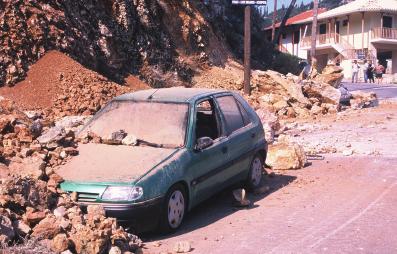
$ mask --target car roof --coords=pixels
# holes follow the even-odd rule
[[[187,103],[196,99],[204,96],[226,92],[226,90],[214,89],[196,88],[174,87],[172,88],[165,88],[142,90],[138,91],[124,94],[115,98],[115,100],[123,100],[144,101],[167,102]]]

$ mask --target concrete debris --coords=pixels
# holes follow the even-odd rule
[[[268,165],[274,170],[281,170],[298,169],[303,168],[307,163],[307,159],[303,147],[295,143],[278,143],[269,145],[268,154],[267,153],[266,164]]]
[[[365,108],[378,106],[379,104],[376,93],[372,92],[353,91],[352,93],[351,91],[352,99],[350,99],[350,104],[353,109],[360,109]]]
[[[235,205],[241,207],[245,207],[250,205],[252,203],[246,197],[246,193],[245,189],[237,189],[232,192],[235,201]]]
[[[186,241],[179,241],[181,242],[176,242],[174,246],[173,251],[176,253],[187,253],[191,251],[192,250],[190,242]]]

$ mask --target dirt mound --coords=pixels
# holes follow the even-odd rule
[[[21,107],[27,110],[40,109],[45,110],[48,115],[56,117],[61,117],[67,115],[85,114],[86,115],[94,113],[113,97],[130,91],[148,87],[145,83],[140,81],[132,76],[128,77],[127,81],[128,87],[120,85],[109,80],[103,76],[93,71],[87,69],[69,57],[62,53],[55,51],[50,51],[31,67],[25,80],[19,83],[14,87],[6,87],[0,88],[0,95],[13,100]]]
[[[29,69],[26,79],[18,83],[13,87],[6,87],[0,88],[0,95],[8,98],[18,103],[19,106],[28,109],[37,109],[48,108],[53,105],[53,101],[60,92],[60,88],[62,85],[60,78],[61,73],[67,73],[70,71],[78,71],[83,68],[81,65],[62,53],[55,51],[49,51],[42,58]]]

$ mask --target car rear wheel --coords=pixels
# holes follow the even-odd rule
[[[187,204],[186,192],[184,186],[180,184],[176,184],[169,190],[166,196],[163,209],[163,213],[160,226],[163,231],[167,232],[175,230],[179,228],[184,218],[186,210]]]
[[[256,154],[253,159],[251,163],[249,172],[248,177],[246,183],[248,189],[251,190],[258,188],[260,185],[262,180],[263,166],[264,165],[262,156],[261,156],[258,154]]]

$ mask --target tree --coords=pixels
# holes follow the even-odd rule
[[[285,26],[286,22],[290,15],[295,5],[296,1],[297,0],[291,0],[290,4],[283,18],[279,28],[275,35],[273,39],[273,44],[276,45],[278,41],[280,36],[282,33]]]

